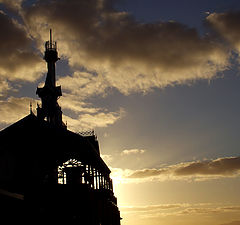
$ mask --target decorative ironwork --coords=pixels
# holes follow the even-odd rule
[[[88,130],[86,131],[82,131],[78,132],[79,135],[84,136],[95,136],[95,131],[93,130]]]

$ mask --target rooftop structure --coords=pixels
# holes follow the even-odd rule
[[[50,29],[50,41],[45,42],[45,53],[44,58],[47,63],[48,72],[47,75],[44,87],[42,88],[37,88],[36,92],[41,99],[42,101],[42,107],[38,106],[37,111],[37,118],[42,119],[46,118],[47,120],[51,125],[60,127],[64,126],[63,122],[62,121],[62,113],[61,108],[58,104],[57,100],[62,94],[61,90],[61,86],[56,86],[56,84],[55,63],[59,60],[58,56],[57,47],[57,43],[52,41],[52,33]]]
[[[75,133],[67,129],[66,125],[62,121],[62,112],[57,100],[62,94],[60,86],[56,86],[55,63],[59,59],[56,46],[56,42],[52,42],[52,36],[50,30],[50,41],[46,41],[45,58],[48,66],[48,71],[44,87],[37,89],[37,93],[42,101],[42,106],[38,106],[36,116],[30,109],[30,114],[0,132],[0,207],[2,219],[7,221],[7,224],[20,224],[22,221],[25,224],[39,224],[94,225],[120,225],[120,214],[117,204],[117,200],[114,195],[112,181],[110,177],[110,170],[100,156],[99,144],[94,132]]]

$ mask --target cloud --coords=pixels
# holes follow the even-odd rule
[[[178,169],[177,167],[174,172],[176,176],[200,175],[209,175],[232,176],[237,174],[235,173],[239,173],[240,169],[240,157],[230,157],[228,158],[221,158],[214,160],[205,161],[201,162],[193,162],[185,164],[182,164],[178,165]]]
[[[217,72],[222,71],[228,66],[228,52],[223,46],[207,36],[201,38],[195,29],[186,26],[176,22],[158,22],[150,24],[139,23],[127,12],[120,12],[113,9],[111,1],[105,0],[85,0],[81,1],[71,0],[62,0],[60,1],[39,1],[35,4],[29,7],[24,9],[24,20],[28,27],[32,36],[38,40],[39,46],[47,37],[47,27],[54,27],[54,36],[61,46],[60,53],[64,56],[68,58],[70,66],[75,69],[84,67],[89,71],[94,71],[97,75],[101,92],[108,87],[114,87],[124,94],[128,94],[132,92],[146,92],[155,87],[160,88],[178,83],[186,83],[198,79],[210,79],[216,76]],[[82,82],[89,81],[89,77],[80,81],[82,86]],[[69,82],[70,85],[75,86],[80,84]],[[100,90],[95,88],[96,94]]]
[[[74,113],[76,114],[83,113],[96,113],[102,110],[101,108],[97,108],[92,106],[91,104],[87,104],[86,102],[81,101],[81,100],[77,94],[77,96],[72,94],[63,93],[63,97],[59,99],[59,103],[63,109],[64,110],[69,110]]]
[[[232,222],[221,224],[222,225],[240,225],[240,221],[232,221]]]
[[[2,0],[0,2],[13,9],[18,10],[21,21],[11,20],[5,13],[0,12],[0,24],[3,31],[0,40],[0,74],[2,86],[4,91],[0,91],[0,95],[12,87],[7,83],[17,80],[34,81],[40,77],[46,66],[33,46],[44,52],[44,43],[49,37],[48,28],[53,28],[54,39],[58,41],[60,56],[68,60],[73,74],[61,78],[57,81],[63,86],[64,99],[60,99],[60,103],[65,111],[70,110],[71,114],[64,117],[69,121],[69,126],[76,130],[89,127],[102,127],[110,125],[119,120],[124,114],[121,109],[117,112],[108,112],[85,103],[88,98],[97,95],[107,95],[110,88],[115,88],[125,95],[134,92],[147,92],[156,87],[161,88],[166,86],[191,82],[198,79],[212,79],[221,71],[225,70],[228,66],[229,50],[210,36],[200,36],[196,30],[177,22],[138,23],[128,12],[114,10],[111,0],[86,0],[78,1],[74,0],[44,1],[38,1],[32,5],[26,4],[22,9],[21,0],[15,1]]]
[[[191,206],[179,212],[179,214],[184,214],[182,215],[191,214],[213,214],[217,213],[234,212],[238,212],[240,211],[240,207],[239,205],[235,205],[233,206],[228,206],[210,207],[197,207]]]
[[[113,158],[112,155],[105,154],[101,154],[101,157],[107,165],[108,164],[111,162],[112,162]]]
[[[25,97],[19,98],[9,97],[6,101],[2,100],[1,102],[0,100],[0,124],[8,124],[13,123],[29,114],[29,108],[30,102],[35,103],[35,100]]]
[[[69,129],[76,131],[89,130],[94,129],[98,127],[106,127],[113,124],[117,121],[124,116],[125,113],[123,109],[121,109],[117,112],[105,112],[107,111],[102,112],[98,112],[93,114],[85,113],[78,115],[77,118],[73,118],[69,116],[63,116],[63,120],[66,121],[67,121]]]
[[[21,9],[21,5],[23,1],[24,0],[0,0],[0,4],[1,3],[3,4],[11,10],[15,11],[19,11]]]
[[[228,157],[224,158],[219,158],[215,160],[197,161],[183,163],[167,166],[163,168],[153,168],[149,169],[149,168],[138,170],[134,170],[126,169],[124,170],[120,168],[112,168],[112,178],[116,177],[116,180],[128,183],[129,182],[145,182],[152,181],[175,180],[190,180],[199,181],[209,179],[216,179],[230,177],[235,177],[240,175],[240,157]]]
[[[217,13],[213,13],[208,16],[207,19],[208,22],[215,31],[222,37],[234,48],[239,52],[240,50],[240,33],[239,29],[240,19],[240,11],[230,11],[232,12]]]
[[[102,75],[100,74],[98,75],[87,72],[82,72],[76,71],[72,74],[74,75],[62,77],[57,81],[63,86],[63,91],[72,95],[73,96],[77,96],[78,100],[82,100],[87,98],[93,95],[104,95],[105,89],[109,86],[105,84],[104,83],[104,79]]]
[[[138,154],[142,154],[146,152],[146,150],[140,149],[131,149],[127,150],[128,149],[124,150],[121,152],[121,155],[125,155]]]
[[[163,210],[176,209],[186,207],[190,205],[188,204],[182,203],[179,203],[175,204],[165,204],[153,205],[135,206],[120,206],[121,212],[126,213],[130,212],[131,213],[142,212],[140,213],[149,212],[155,211],[154,212]]]
[[[115,112],[110,112],[106,109],[102,108],[96,108],[91,105],[79,100],[78,97],[70,94],[64,94],[63,98],[60,99],[60,104],[63,110],[68,110],[67,115],[63,115],[63,121],[68,123],[68,128],[74,131],[80,131],[85,130],[94,129],[98,127],[106,127],[113,124],[120,119],[125,115],[125,111],[121,108]],[[0,100],[0,124],[8,125],[15,122],[29,113],[29,105],[31,101],[35,106],[39,100],[35,100],[31,98],[25,97],[18,98],[16,97],[10,97],[4,100]],[[0,80],[0,97],[6,97],[6,94],[9,89],[13,90],[9,83],[4,79]]]
[[[220,204],[202,203],[193,204],[187,203],[177,203],[173,204],[164,204],[154,205],[132,206],[120,206],[121,213],[124,214],[139,214],[140,217],[145,218],[156,218],[168,216],[185,216],[206,215],[210,216],[210,215],[227,213],[231,212],[232,213],[239,213],[239,205],[225,206]],[[235,225],[235,223],[231,224]],[[228,208],[230,209],[225,209]]]
[[[145,178],[158,176],[164,174],[165,174],[169,171],[166,169],[142,169],[144,170],[139,170],[133,171],[131,175],[128,176],[128,178]]]
[[[218,13],[214,13],[210,14],[207,18],[207,22],[210,26],[216,33],[219,37],[220,38],[224,40],[227,45],[236,52],[238,53],[238,61],[240,61],[239,55],[240,51],[240,33],[239,29],[240,19],[240,11],[228,11],[230,12]]]
[[[26,30],[18,22],[14,20],[9,18],[4,12],[0,11],[0,25],[1,29],[0,42],[0,75],[1,79],[7,79],[11,81],[19,80],[30,81],[34,81],[40,77],[43,71],[45,71],[45,66],[43,66],[42,60],[32,49],[31,44],[32,46],[32,41],[27,34]]]
[[[80,106],[77,110],[79,110],[83,113],[77,114],[77,118],[71,118],[73,117],[63,115],[63,121],[67,121],[69,129],[77,132],[80,131],[87,130],[99,127],[105,127],[114,123],[118,120],[123,117],[125,113],[123,109],[121,109],[117,112],[113,112],[101,111],[103,109],[96,110],[89,108],[90,109],[83,108],[83,111]],[[31,101],[34,107],[38,101],[27,97],[18,98],[10,97],[6,100],[0,100],[0,124],[8,125],[17,121],[29,113],[29,107]],[[86,112],[90,110],[91,114]]]
[[[5,79],[0,78],[0,97],[2,97],[6,95],[7,93],[11,88],[11,87],[8,81]]]
[[[70,88],[69,83],[63,83],[67,84],[65,88],[67,91],[59,101],[60,104],[63,110],[67,112],[67,115],[63,115],[63,121],[67,121],[68,128],[74,131],[79,131],[93,129],[100,127],[106,127],[113,124],[125,116],[125,111],[122,107],[118,111],[112,112],[104,108],[95,107],[91,104],[85,102],[87,95],[80,87],[75,90],[75,89]],[[94,82],[88,85],[92,86],[92,90],[89,89],[87,92],[90,93],[94,88]],[[65,80],[69,80],[69,76],[62,79]],[[75,82],[81,82],[80,79]],[[82,89],[88,89],[86,86]]]

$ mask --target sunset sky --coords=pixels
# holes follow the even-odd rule
[[[121,225],[240,225],[240,75],[240,0],[57,0],[53,1],[49,0],[0,0],[0,129],[4,128],[29,114],[29,106],[32,101],[34,113],[39,100],[35,89],[43,84],[46,74],[46,63],[43,59],[44,44],[49,38],[49,28],[53,29],[53,39],[58,43],[58,52],[61,59],[56,65],[57,83],[62,86],[63,95],[59,102],[69,129],[76,132],[94,129],[97,134],[103,159],[111,169],[115,192],[123,219]]]

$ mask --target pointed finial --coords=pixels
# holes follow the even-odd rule
[[[30,114],[33,114],[32,107],[32,102],[30,100]]]

